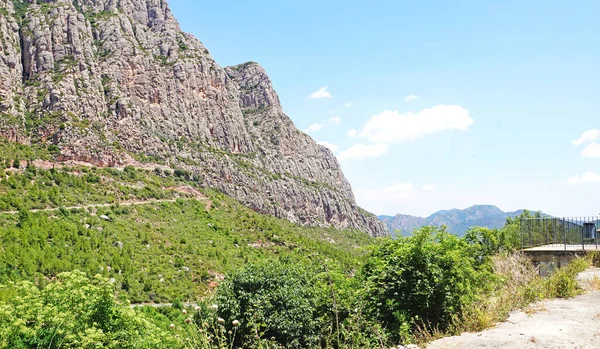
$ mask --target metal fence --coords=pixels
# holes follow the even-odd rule
[[[533,218],[521,218],[520,223],[521,243],[523,249],[541,247],[546,247],[558,250],[560,249],[569,250],[587,250],[598,249],[598,240],[600,237],[600,216],[594,217],[569,217],[557,218],[553,217]]]

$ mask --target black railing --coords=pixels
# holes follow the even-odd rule
[[[600,237],[600,216],[593,217],[568,217],[558,218],[554,217],[532,218],[520,218],[520,225],[521,244],[523,249],[545,247],[556,250],[560,249],[569,250],[585,250],[598,249],[598,241]]]

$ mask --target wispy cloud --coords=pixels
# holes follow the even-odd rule
[[[600,129],[591,129],[584,132],[583,133],[579,138],[573,141],[572,142],[573,145],[580,145],[584,143],[596,141],[600,136]]]
[[[344,107],[348,108],[352,107],[352,102],[349,102],[345,104]]]
[[[322,129],[323,128],[323,124],[320,124],[316,123],[311,125],[307,128],[306,132],[316,132]]]
[[[410,112],[403,114],[396,111],[385,111],[372,117],[359,131],[351,130],[347,133],[350,137],[364,138],[373,142],[389,144],[405,141],[413,141],[426,135],[447,130],[467,130],[474,122],[470,115],[469,111],[457,105],[440,105],[432,108],[423,110],[417,113]]]
[[[408,95],[410,96],[406,96],[405,99],[406,102],[411,102],[419,99],[419,96],[415,95]]]
[[[581,154],[581,157],[586,158],[600,158],[600,145],[594,142],[595,143],[591,143],[586,147],[584,148]]]
[[[399,182],[387,187],[374,189],[356,189],[355,191],[358,201],[366,202],[370,202],[374,201],[379,202],[385,201],[384,202],[392,203],[401,199],[405,198],[409,196],[415,192],[415,187],[410,183],[405,183]]]
[[[341,124],[342,120],[342,118],[338,116],[333,116],[320,123],[315,123],[309,126],[309,127],[306,131],[307,133],[320,131],[322,129],[329,125],[337,125]]]
[[[317,144],[321,145],[329,149],[334,153],[335,153],[339,150],[339,146],[336,145],[328,142],[326,141],[319,141],[321,142],[317,142]]]
[[[572,185],[583,184],[587,184],[600,183],[600,174],[592,172],[587,172],[580,176],[581,175],[576,175],[568,179],[568,182]]]
[[[386,154],[389,148],[387,144],[379,144],[367,145],[360,143],[354,145],[347,149],[341,152],[338,157],[339,161],[358,160],[362,160],[372,158],[376,158]]]
[[[327,99],[333,98],[333,97],[329,91],[327,91],[327,86],[323,86],[318,90],[314,92],[307,97],[310,99],[316,99],[329,98]]]
[[[334,116],[330,118],[325,121],[330,125],[339,125],[342,121],[341,117],[337,116]]]
[[[405,211],[409,207],[417,205],[422,202],[431,202],[432,196],[436,196],[437,185],[433,184],[424,185],[419,187],[408,181],[403,182],[397,182],[391,185],[382,187],[358,188],[354,190],[357,202],[361,206],[372,211],[372,212],[394,214]]]
[[[427,184],[429,185],[424,185],[422,188],[422,190],[432,192],[437,190],[437,185],[435,184]]]

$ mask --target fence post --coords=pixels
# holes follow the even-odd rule
[[[580,222],[581,232],[581,237],[582,249],[585,250],[584,232],[584,226],[582,222]]]
[[[525,249],[524,248],[524,244],[523,229],[523,218],[520,218],[519,223],[520,232],[521,244],[521,250]]]
[[[565,252],[567,249],[567,231],[565,229],[565,221],[564,216],[561,220],[562,229],[564,234],[564,246]]]

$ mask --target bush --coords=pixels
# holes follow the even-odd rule
[[[177,343],[168,337],[168,333],[164,332],[155,326],[142,315],[115,301],[113,285],[103,279],[97,278],[93,280],[86,278],[84,273],[75,271],[58,275],[57,281],[51,283],[44,288],[39,288],[29,282],[11,283],[0,288],[0,347],[5,348],[169,348],[177,347]]]
[[[578,294],[580,289],[576,278],[579,273],[583,271],[589,266],[590,262],[584,258],[575,258],[564,267],[557,269],[549,278],[545,280],[546,296],[550,298],[569,298]]]
[[[365,303],[370,314],[381,322],[382,326],[388,328],[393,339],[404,341],[408,341],[412,332],[418,328],[445,331],[451,323],[453,316],[460,313],[464,306],[474,299],[483,288],[483,284],[491,272],[486,268],[487,263],[478,268],[472,254],[473,249],[464,240],[445,232],[444,228],[425,227],[414,232],[413,237],[387,242],[376,248],[365,264],[362,271],[365,282]]]
[[[320,325],[318,318],[318,293],[313,269],[300,262],[295,262],[287,258],[256,264],[251,264],[227,278],[218,288],[216,299],[219,309],[219,316],[225,319],[228,330],[233,328],[232,322],[237,319],[241,324],[237,330],[236,345],[255,343],[257,334],[260,339],[272,340],[286,348],[298,348],[313,347],[317,343]]]

